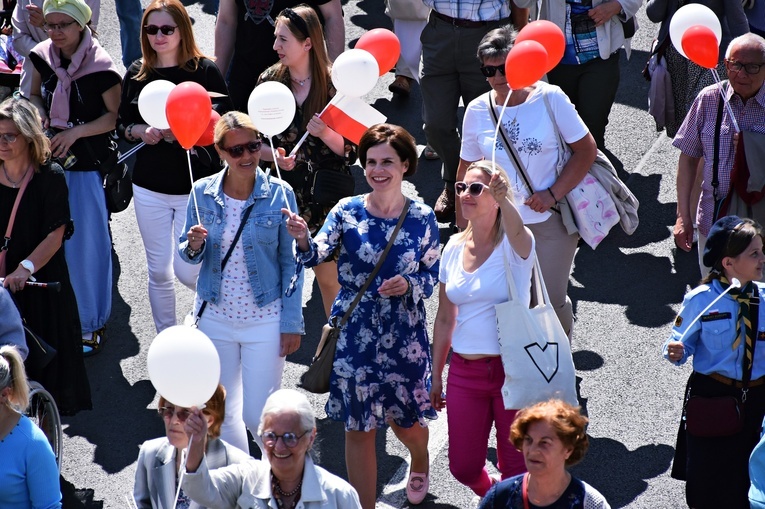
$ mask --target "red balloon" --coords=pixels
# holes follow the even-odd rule
[[[530,40],[526,40],[519,43],[515,44],[508,54],[505,64],[505,69],[508,84],[512,90],[516,90],[530,86],[543,77],[546,72],[546,67],[548,60],[548,54],[544,47],[538,42]]]
[[[216,123],[220,119],[220,115],[213,109],[210,113],[210,117],[209,122],[205,130],[195,144],[195,146],[206,146],[210,145],[214,143],[214,131]]]
[[[393,68],[399,59],[400,51],[400,43],[396,35],[388,29],[378,28],[369,31],[360,37],[354,49],[362,49],[371,53],[377,62],[379,67],[379,75],[382,76]]]
[[[711,28],[703,25],[696,25],[687,29],[684,33],[681,41],[683,50],[689,59],[698,65],[705,68],[712,69],[717,66],[719,53],[718,41],[715,34]]]
[[[207,128],[210,120],[210,113],[212,106],[210,96],[204,87],[194,82],[185,82],[176,86],[169,94],[166,105],[166,116],[171,130],[175,137],[184,149],[191,149]]]
[[[564,55],[565,47],[565,37],[562,31],[555,23],[545,20],[538,20],[527,24],[524,28],[520,30],[516,39],[516,44],[528,40],[535,41],[541,44],[547,52],[548,56],[545,73],[553,69],[560,61]]]

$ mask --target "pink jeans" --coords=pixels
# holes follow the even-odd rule
[[[491,486],[491,480],[485,467],[490,429],[494,422],[496,433],[498,467],[503,480],[526,471],[523,455],[509,442],[510,428],[517,410],[505,410],[501,390],[505,378],[501,357],[489,357],[476,360],[468,360],[453,352],[451,359],[447,381],[447,391],[449,447],[449,469],[456,479],[470,488],[482,498]]]

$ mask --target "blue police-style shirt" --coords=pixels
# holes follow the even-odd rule
[[[243,213],[249,206],[253,207],[241,236],[250,283],[256,303],[260,308],[279,298],[283,299],[280,332],[285,333],[303,334],[302,297],[303,274],[301,270],[296,286],[296,291],[288,297],[284,295],[295,272],[294,239],[289,235],[281,209],[289,207],[293,211],[297,209],[294,193],[289,185],[277,178],[267,175],[258,167],[252,193],[245,202]],[[202,248],[202,252],[193,258],[189,258],[186,249],[189,243],[185,232],[198,223],[193,196],[189,197],[184,232],[179,239],[179,252],[182,260],[193,264],[202,263],[196,290],[201,299],[217,303],[220,295],[222,255],[220,245],[225,223],[223,183],[226,169],[218,173],[195,182],[191,193],[196,196],[202,225],[208,230],[208,236]]]
[[[709,284],[701,285],[686,294],[680,311],[676,319],[670,336],[663,345],[663,357],[669,361],[667,346],[670,341],[682,341],[684,348],[684,356],[672,364],[683,365],[689,357],[693,356],[693,369],[703,374],[717,373],[732,379],[743,380],[743,358],[745,346],[743,326],[741,341],[735,346],[739,303],[729,294],[724,296],[708,310],[689,328],[691,324],[701,311],[725,290],[718,280],[714,280]],[[759,317],[756,347],[751,379],[756,379],[765,375],[765,304],[762,300],[765,296],[765,284],[756,281],[761,301],[758,313]]]

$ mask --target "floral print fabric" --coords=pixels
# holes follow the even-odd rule
[[[410,427],[417,423],[426,427],[426,420],[437,417],[429,399],[431,361],[424,299],[432,294],[438,278],[438,261],[440,254],[438,226],[432,209],[423,203],[411,202],[407,216],[379,272],[349,318],[339,336],[326,411],[330,418],[344,422],[346,431],[367,431],[385,426],[389,420],[402,427]],[[332,320],[337,324],[374,268],[398,222],[398,218],[385,219],[372,216],[365,207],[365,195],[343,199],[330,212],[324,225],[313,240],[311,250],[302,257],[307,266],[319,264],[339,249],[338,274],[341,289],[332,307]],[[377,290],[382,282],[399,274],[407,278],[412,292],[399,297],[382,297]]]

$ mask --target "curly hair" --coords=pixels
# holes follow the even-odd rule
[[[586,433],[587,417],[581,415],[579,407],[575,407],[556,398],[519,410],[510,429],[510,441],[518,450],[522,450],[523,442],[531,425],[537,422],[546,422],[553,427],[564,446],[571,448],[572,452],[564,464],[569,467],[581,461],[589,447],[589,441]]]

